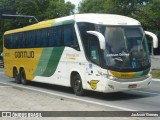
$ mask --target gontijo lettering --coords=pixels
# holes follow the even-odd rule
[[[34,58],[34,51],[16,51],[15,54],[15,58]]]

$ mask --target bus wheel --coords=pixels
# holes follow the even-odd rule
[[[15,67],[13,70],[13,76],[15,80],[16,83],[19,84],[21,83],[20,76],[18,73],[18,71]]]
[[[77,96],[83,96],[84,94],[83,85],[82,87],[82,82],[81,78],[79,74],[76,74],[73,78],[72,85],[74,92]]]
[[[21,82],[23,85],[27,85],[27,82],[25,72],[23,68],[20,72],[21,80]]]

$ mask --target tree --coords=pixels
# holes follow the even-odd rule
[[[159,13],[160,9],[160,1],[158,0],[149,0],[149,1],[146,5],[139,7],[141,6],[137,6],[137,11],[134,15],[133,13],[133,17],[139,20],[142,24],[145,30],[151,31],[152,32],[156,34],[157,34],[157,35],[159,39],[159,47],[160,45],[160,11]],[[155,48],[154,53],[155,55],[160,54],[160,47],[156,49]]]
[[[63,0],[50,0],[50,2],[47,10],[46,11],[46,18],[52,19],[50,18],[56,18],[64,16],[70,15],[71,12],[73,12],[73,10],[75,7],[75,5],[74,5],[69,2],[65,3],[65,1]]]
[[[158,30],[159,32],[160,30],[160,11],[159,13],[160,9],[160,1],[158,0],[149,0],[149,1],[146,5],[139,7],[141,6],[137,6],[137,12],[132,15],[135,18],[141,21],[141,22],[145,27],[147,29],[154,31],[154,32]]]
[[[2,9],[4,11],[0,11],[0,13],[2,12],[6,14],[13,14],[24,15],[28,15],[37,17],[40,21],[44,20],[51,19],[64,16],[70,15],[71,11],[72,13],[76,5],[71,4],[70,2],[66,2],[66,4],[64,0],[0,0],[0,10]],[[19,18],[19,17],[12,19],[2,19],[0,16],[0,40],[2,40],[2,38],[4,31],[5,31],[18,28],[32,24],[37,23],[35,22],[37,21],[26,18]]]
[[[22,0],[24,1],[20,0],[16,0],[15,3],[16,10],[16,14],[21,15],[26,15],[37,16],[39,13],[39,8],[38,10],[39,5],[38,7],[36,0]],[[14,27],[21,27],[25,26],[31,23],[34,24],[32,23],[36,23],[36,22],[35,20],[31,20],[29,19],[31,18],[26,19],[28,18],[18,18],[14,21],[17,23],[17,26]],[[30,23],[29,22],[30,20]]]
[[[99,13],[114,14],[118,14],[128,16],[136,19],[140,21],[144,29],[152,32],[157,34],[160,40],[160,1],[160,0],[92,0],[92,2],[89,0],[83,0],[80,4],[79,8],[79,12],[82,13]],[[160,45],[160,41],[159,40],[159,43]]]
[[[104,9],[104,4],[105,4],[107,3],[105,2],[109,0],[92,0],[93,1],[89,0],[82,0],[82,1],[79,6],[78,9],[80,13],[106,13],[107,12],[105,8]]]
[[[46,14],[45,14],[47,9],[49,6],[50,0],[36,0],[38,7],[39,14],[35,16],[39,19],[37,20],[41,20],[39,21],[45,20],[49,18],[46,18]]]
[[[130,16],[135,12],[136,12],[136,6],[138,5],[143,6],[146,2],[147,4],[148,0],[92,0],[92,2],[89,0],[83,0],[80,4],[79,8],[79,12],[82,13],[101,13],[114,14],[118,14]]]

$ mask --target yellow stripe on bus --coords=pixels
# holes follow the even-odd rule
[[[13,67],[16,67],[18,70],[19,71],[22,66],[25,70],[26,74],[26,79],[31,80],[35,79],[34,78],[34,75],[33,75],[38,65],[39,60],[42,53],[43,48],[36,48],[34,49],[14,49],[10,50],[4,49],[4,51],[6,51],[4,55],[5,55],[5,61],[4,59],[5,63],[5,69],[4,69],[6,74],[11,77],[13,77]]]

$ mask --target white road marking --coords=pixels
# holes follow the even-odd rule
[[[121,110],[128,111],[138,111],[136,110],[131,109],[118,106],[108,104],[102,103],[101,103],[94,101],[87,100],[80,98],[76,98],[76,95],[74,98],[69,96],[55,93],[52,93],[55,91],[51,92],[45,91],[32,88],[24,86],[15,85],[7,83],[0,82],[2,84],[4,84],[16,87],[23,88],[34,91],[45,93],[56,96],[61,97],[62,97],[74,100],[85,102],[98,105],[102,106],[109,107]]]
[[[160,79],[151,79],[154,81],[160,81]]]
[[[13,86],[0,86],[0,88],[11,87]]]
[[[134,90],[134,92],[144,93],[147,94],[160,95],[160,93],[156,93],[144,91]]]

